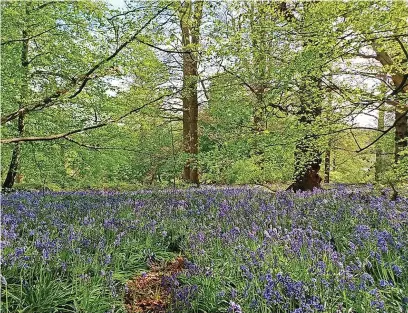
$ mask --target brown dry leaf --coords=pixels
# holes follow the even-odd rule
[[[165,264],[152,264],[150,271],[146,274],[137,276],[127,282],[128,291],[125,296],[125,306],[128,313],[165,313],[166,308],[169,303],[169,293],[163,288],[161,284],[163,277],[168,277],[183,270],[185,263],[184,258],[180,256],[173,261]]]

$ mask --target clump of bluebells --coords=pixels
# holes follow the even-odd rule
[[[275,194],[252,188],[214,188],[183,190],[143,191],[131,193],[103,192],[48,193],[16,193],[2,196],[2,235],[2,301],[9,313],[21,310],[48,312],[60,311],[111,312],[124,311],[125,280],[136,274],[148,271],[149,264],[173,258],[179,253],[188,259],[185,271],[165,282],[172,300],[169,310],[175,312],[357,312],[404,312],[408,310],[408,198],[400,198],[396,201],[390,201],[384,196],[377,196],[368,187],[363,190],[341,189],[300,194],[284,193]]]

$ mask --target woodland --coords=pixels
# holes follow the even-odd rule
[[[0,311],[7,313],[288,313],[403,313],[408,311],[408,1],[211,1],[207,0],[97,1],[1,1],[1,144]]]
[[[324,183],[393,185],[406,182],[408,173],[407,149],[408,7],[405,1],[305,1],[237,1],[233,2],[199,1],[129,1],[120,7],[100,1],[2,1],[1,6],[1,27],[2,189],[45,189],[55,190],[96,188],[132,190],[143,187],[183,186],[204,184],[227,185],[260,184],[298,190],[310,190]]]

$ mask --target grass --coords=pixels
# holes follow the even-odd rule
[[[295,195],[288,193],[273,194],[258,188],[243,187],[127,192],[58,192],[32,193],[20,192],[4,195],[2,201],[2,311],[7,312],[123,312],[127,280],[149,270],[149,265],[174,259],[180,254],[187,258],[186,270],[176,275],[166,283],[171,300],[170,312],[403,312],[407,310],[408,278],[407,274],[408,198],[401,198],[394,202],[388,200],[388,195],[378,196],[368,187],[356,190],[337,189],[323,192]]]

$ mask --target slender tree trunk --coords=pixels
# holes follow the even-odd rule
[[[406,110],[405,111],[396,106],[395,109],[395,118],[397,122],[396,121],[395,130],[395,163],[397,163],[400,159],[401,158],[400,154],[408,145],[408,118]]]
[[[183,107],[183,151],[189,155],[190,149],[190,101],[190,97],[189,82],[188,80],[191,75],[191,56],[187,53],[183,53],[183,93],[182,97]],[[188,13],[183,11],[183,15],[180,20],[180,24],[182,32],[182,41],[183,51],[188,53],[188,46],[191,44],[190,39],[190,30],[188,24],[186,20],[186,14]],[[183,179],[188,182],[190,181],[190,162],[188,159],[184,166]],[[183,9],[187,10],[189,7]]]
[[[20,166],[21,150],[21,143],[17,142],[13,148],[11,159],[6,177],[1,188],[6,189],[11,189],[14,185],[16,178],[20,176],[18,174]],[[23,69],[23,78],[21,86],[20,93],[19,109],[22,108],[26,99],[28,91],[28,69],[29,63],[28,59],[29,43],[29,39],[22,40],[21,60],[21,64]],[[17,126],[18,136],[23,138],[24,130],[24,113],[20,112],[18,117]],[[28,38],[28,32],[24,29],[22,32],[22,38]],[[26,6],[26,14],[28,14],[28,9]]]
[[[254,148],[254,154],[257,156],[256,163],[260,170],[263,175],[261,179],[263,181],[267,180],[264,174],[265,165],[264,167],[265,159],[265,150],[262,144],[262,135],[266,128],[266,117],[263,110],[264,102],[263,97],[264,99],[264,88],[260,88],[257,92],[256,97],[256,101],[254,109],[254,114],[253,118],[254,122],[254,133],[259,136],[255,139]]]
[[[324,179],[324,183],[329,183],[330,181],[330,167],[331,155],[330,147],[326,150],[325,155],[325,162]]]
[[[199,183],[198,166],[197,162],[198,148],[198,105],[197,92],[195,89],[195,93],[190,109],[190,155],[195,157],[192,163],[190,163],[190,179],[191,183],[198,185]]]
[[[375,181],[379,181],[383,166],[383,150],[380,142],[376,142],[376,152],[375,173]],[[383,131],[384,129],[384,124],[385,112],[384,110],[380,108],[378,112],[378,122],[377,127],[379,131]]]
[[[198,49],[199,39],[199,32],[201,21],[203,6],[203,1],[191,2],[193,1],[185,1],[181,7],[180,23],[182,34],[183,58],[183,94],[182,98],[183,104],[183,148],[184,152],[189,154],[189,158],[184,167],[183,176],[183,180],[199,185],[199,179],[197,163],[198,145],[198,95],[197,91],[198,85],[198,54],[192,50]]]
[[[190,106],[188,101],[189,99],[185,96],[183,96],[183,147],[183,151],[188,154],[190,153]],[[188,182],[190,179],[190,160],[187,160],[184,166],[183,177],[184,180]],[[184,65],[183,68],[183,76],[185,71],[184,70]],[[184,85],[183,83],[183,87],[184,89]]]
[[[263,133],[267,128],[267,117],[265,113],[265,98],[269,67],[270,59],[273,54],[268,43],[269,39],[273,35],[267,31],[268,25],[274,17],[269,13],[273,10],[279,9],[274,2],[264,1],[259,2],[249,2],[250,18],[250,33],[252,49],[251,50],[252,75],[255,81],[252,85],[252,92],[254,92],[255,100],[253,110],[253,132],[256,136],[253,149],[256,157],[256,164],[263,175],[262,180],[266,182],[267,178],[264,174],[265,150],[262,143]]]

